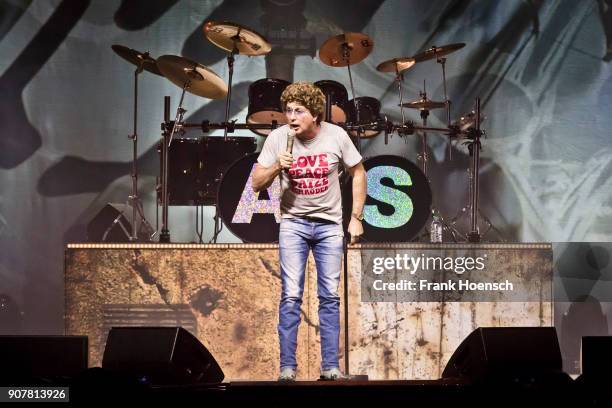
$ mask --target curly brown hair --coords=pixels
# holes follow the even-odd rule
[[[285,110],[288,103],[294,102],[304,106],[309,110],[313,117],[316,117],[317,124],[320,124],[325,110],[326,98],[320,88],[309,82],[297,82],[288,86],[281,95],[281,105],[283,110]]]

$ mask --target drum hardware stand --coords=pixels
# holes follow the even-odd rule
[[[204,220],[204,209],[205,205],[196,205],[196,233],[198,237],[198,243],[203,244]],[[214,203],[215,210],[215,214],[213,218],[214,224],[213,236],[207,243],[217,243],[218,236],[222,230],[223,224],[221,223],[221,219],[219,213],[218,205]]]
[[[156,223],[155,228],[156,232],[159,231],[159,206],[157,203],[157,195],[160,194],[161,188],[161,180],[160,175],[156,176],[156,205],[155,207],[156,211],[155,220],[156,218]],[[162,125],[162,129],[163,131],[163,127]]]
[[[225,119],[225,123],[227,126],[229,119],[232,89],[233,74],[234,66],[235,54],[240,53],[236,46],[236,40],[240,39],[239,35],[241,30],[239,28],[237,34],[232,38],[234,45],[232,51],[228,54],[227,58],[228,68],[228,94],[226,100]],[[228,130],[226,126],[224,129],[224,141],[227,142],[227,136]]]
[[[437,63],[441,64],[442,69],[443,81],[444,100],[446,104],[447,116],[447,126],[451,127],[450,126],[451,124],[450,113],[450,106],[451,102],[448,98],[447,93],[446,79],[445,68],[446,58],[444,57],[439,57],[436,59]],[[437,48],[433,46],[434,50]]]
[[[212,237],[209,242],[210,243],[217,243],[218,236],[222,230],[223,229],[223,225],[220,218],[219,209],[217,205],[215,205],[215,214],[213,219],[214,221],[214,232]]]
[[[226,97],[226,101],[225,120],[224,124],[227,128],[229,119],[231,101],[233,78],[233,72],[235,55],[259,56],[267,54],[271,51],[271,46],[263,36],[247,27],[230,22],[208,21],[203,28],[205,37],[216,46],[230,53],[227,55],[228,73],[228,89]],[[230,129],[224,128],[224,142],[227,142],[227,134]],[[246,47],[239,47],[239,45],[246,45]]]
[[[451,221],[454,230],[460,234],[455,227],[457,220],[469,210],[470,214],[470,230],[466,235],[461,234],[468,242],[477,243],[492,229],[502,238],[502,242],[505,242],[500,231],[491,222],[479,209],[479,180],[480,152],[482,145],[480,139],[484,132],[481,128],[481,113],[480,98],[476,98],[476,129],[472,128],[467,131],[468,137],[471,141],[466,143],[472,159],[469,174],[469,203],[461,209],[455,217]],[[486,231],[481,234],[478,227],[478,219],[479,215],[487,225]]]
[[[384,140],[385,145],[388,145],[389,135],[391,134],[392,137],[393,127],[393,125],[388,119],[386,115],[384,115],[384,119],[380,121],[379,120],[378,126],[384,130],[385,137]]]
[[[196,234],[198,237],[198,244],[204,244],[203,234],[204,236],[204,209],[205,205],[203,204],[201,205],[196,205]],[[210,244],[216,244],[218,235],[223,229],[223,224],[221,223],[221,219],[219,215],[219,208],[216,203],[212,205],[215,207],[215,214],[213,218],[215,223],[212,238],[207,242]]]
[[[401,72],[400,73],[399,68],[397,64],[395,64],[396,77],[395,80],[397,81],[398,85],[398,89],[400,105],[400,109],[402,121],[402,125],[405,124],[405,118],[403,102],[403,92],[402,88],[403,76]],[[385,144],[387,144],[387,140],[385,138]]]
[[[103,235],[102,241],[105,241],[108,234],[115,225],[119,224],[130,241],[138,241],[138,231],[141,226],[145,231],[147,236],[147,240],[151,241],[157,233],[146,219],[141,199],[138,194],[138,175],[137,162],[138,150],[137,146],[138,138],[137,132],[138,114],[138,75],[143,72],[146,59],[142,59],[134,72],[134,102],[133,125],[133,134],[128,135],[128,139],[132,139],[133,151],[131,176],[132,182],[132,194],[128,196],[128,200],[126,206],[112,222]],[[119,220],[128,207],[132,207],[131,232],[129,232]],[[144,53],[147,58],[149,53]]]
[[[162,124],[162,138],[161,142],[162,164],[161,187],[162,222],[162,226],[159,241],[162,242],[170,242],[170,236],[168,228],[168,206],[169,202],[168,197],[168,149],[170,130],[174,128],[174,124],[170,122],[170,96],[164,96],[164,121]]]
[[[332,107],[331,98],[331,94],[328,89],[324,94],[325,94],[326,100],[325,113],[325,117],[327,122],[332,123]]]
[[[228,123],[213,123],[208,120],[204,120],[200,123],[183,123],[182,126],[183,129],[190,128],[200,128],[203,133],[208,133],[212,130],[219,129],[227,129],[228,133],[233,133],[236,129],[245,130],[262,129],[269,130],[273,130],[279,127],[279,123],[274,119],[271,124],[263,123],[259,124],[243,123],[238,123],[234,120]]]
[[[183,117],[186,111],[182,106],[186,90],[189,89],[190,81],[186,81],[183,86],[181,95],[174,122],[169,122],[170,102],[170,97],[166,96],[164,99],[164,120],[162,136],[162,165],[163,169],[162,176],[162,228],[160,236],[160,242],[170,242],[170,234],[168,226],[168,211],[169,207],[168,184],[169,158],[169,150],[175,133],[178,131],[184,132],[183,125]],[[194,69],[187,74],[195,78],[203,79],[202,75]]]
[[[355,113],[356,120],[358,125],[357,130],[357,148],[360,155],[362,151],[361,144],[361,131],[360,116],[358,107],[357,102],[355,98],[354,86],[352,78],[350,59],[350,55],[351,49],[350,45],[345,41],[342,45],[343,58],[347,63],[347,68],[348,72],[351,91]]]
[[[481,108],[480,103],[480,98],[476,98],[476,113],[477,117],[476,124],[476,130],[474,134],[471,151],[472,155],[472,171],[471,178],[473,184],[471,188],[472,195],[471,198],[471,210],[470,217],[471,229],[467,236],[469,242],[480,242],[481,236],[477,225],[478,209],[479,187],[479,164],[481,145],[480,138],[481,134],[480,123]]]
[[[203,243],[204,220],[203,211],[204,213],[204,205],[196,205],[195,207],[196,211],[195,215],[196,227],[196,234],[198,237],[198,243],[201,244]]]
[[[355,64],[360,62],[368,56],[372,50],[373,42],[369,36],[361,33],[356,33],[344,32],[344,33],[331,37],[324,42],[319,50],[319,58],[323,63],[332,67],[347,67],[355,116],[353,121],[360,125],[360,114],[358,104],[355,95],[355,89],[352,77],[351,64]],[[359,153],[362,153],[361,141],[363,128],[357,125],[357,142],[355,143]]]
[[[428,165],[427,138],[427,131],[423,131],[421,134],[421,153],[419,158],[421,162],[422,166],[422,170],[426,178],[429,180],[428,171]],[[427,119],[429,115],[429,109],[420,109],[420,116],[422,119],[423,127],[427,127]],[[420,92],[421,97],[426,97],[426,92]]]
[[[401,125],[397,126],[391,123],[391,132],[396,131],[398,132],[398,136],[402,137],[414,134],[415,129],[415,125],[413,121],[410,120],[405,123]]]
[[[427,109],[420,109],[420,115],[422,119],[423,130],[421,133],[421,140],[422,144],[420,157],[422,165],[422,170],[425,177],[431,184],[431,181],[428,172],[428,162],[429,158],[428,154],[427,133],[427,121],[430,111]],[[446,221],[444,217],[433,202],[433,191],[432,193],[432,197],[431,218],[436,212],[439,216],[444,230],[447,230],[452,235],[453,242],[457,242],[456,233]],[[418,237],[420,241],[426,233],[429,238],[429,217],[425,227],[425,233]],[[424,81],[424,90],[418,93],[422,100],[427,100],[427,95]]]
[[[451,123],[451,119],[450,108],[451,102],[448,98],[447,93],[447,89],[445,69],[446,59],[445,57],[439,57],[435,60],[442,66],[443,87],[444,97],[444,101],[446,105],[447,121],[447,125],[450,129]],[[449,155],[449,159],[452,160],[452,146],[449,140],[449,150],[448,148]],[[435,50],[437,49],[434,45],[433,49]],[[446,225],[444,222],[443,224],[445,227]]]

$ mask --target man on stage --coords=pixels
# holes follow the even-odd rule
[[[299,82],[288,86],[281,96],[281,103],[287,117],[288,124],[272,131],[267,138],[258,159],[258,164],[253,176],[253,187],[256,192],[266,188],[280,175],[281,189],[281,211],[282,217],[279,236],[279,252],[282,283],[282,291],[279,310],[280,370],[279,381],[295,381],[297,366],[296,355],[297,337],[308,253],[312,249],[317,269],[318,312],[320,325],[321,347],[321,379],[332,380],[343,378],[338,362],[340,328],[338,291],[343,253],[342,204],[339,177],[340,166],[344,167],[352,177],[353,197],[352,212],[348,229],[352,243],[363,233],[362,214],[366,193],[366,175],[361,156],[344,130],[336,125],[322,121],[325,105],[325,96],[319,88],[308,82]]]

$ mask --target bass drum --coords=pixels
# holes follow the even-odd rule
[[[208,204],[202,200],[207,195],[207,190],[205,180],[206,176],[203,167],[199,165],[204,161],[204,147],[200,139],[186,138],[174,138],[168,152],[169,169],[168,170],[168,197],[169,205],[203,205]],[[160,173],[163,173],[163,163],[161,151],[161,144],[158,144],[157,149],[160,160]],[[158,199],[161,204],[161,190],[158,190]]]
[[[253,137],[228,137],[227,141],[220,137],[203,137],[198,139],[187,138],[174,138],[169,149],[168,189],[169,205],[176,206],[209,205],[216,205],[217,191],[223,174],[228,167],[238,159],[255,151],[257,146]],[[161,145],[158,145],[158,153],[160,153],[160,168],[163,172],[163,163],[161,153]],[[158,191],[158,199],[161,203],[161,191]]]
[[[236,161],[229,167],[224,175],[218,190],[217,200],[219,213],[224,224],[230,231],[244,242],[255,243],[272,243],[278,241],[278,237],[281,217],[280,210],[280,184],[278,176],[267,190],[255,193],[252,187],[252,176],[259,153],[252,153]]]
[[[333,123],[345,123],[347,119],[346,111],[345,111],[348,100],[348,94],[346,88],[341,84],[335,81],[329,80],[322,80],[314,83],[314,85],[320,88],[326,96],[326,110],[322,120]],[[331,106],[331,120],[327,119],[328,106]]]
[[[365,96],[355,98],[355,103],[351,99],[347,104],[347,116],[348,120],[351,124],[367,124],[378,121],[383,119],[380,113],[381,104],[376,98]],[[376,136],[380,133],[380,130],[367,130],[361,134],[361,138],[370,138]],[[359,123],[358,123],[355,108],[356,103],[359,114]],[[350,134],[355,137],[357,136],[357,131],[351,131]]]
[[[290,83],[281,79],[265,78],[253,82],[249,87],[249,103],[246,122],[250,124],[272,124],[273,120],[277,122],[279,126],[287,123],[286,116],[281,108],[280,97],[282,93]],[[256,129],[252,132],[262,136],[266,136],[272,131],[268,129]]]
[[[403,157],[386,155],[366,159],[363,163],[367,174],[367,195],[363,212],[364,218],[363,222],[364,232],[361,241],[370,242],[408,242],[413,240],[425,225],[429,217],[432,200],[432,195],[429,182],[418,166]],[[344,225],[346,230],[351,217],[352,199],[352,190],[350,180],[344,186],[343,193]]]

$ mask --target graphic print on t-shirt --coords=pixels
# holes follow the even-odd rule
[[[299,156],[295,159],[289,171],[289,175],[291,179],[291,191],[297,195],[315,195],[323,193],[329,189],[329,181],[328,177],[329,171],[329,165],[327,153]]]

